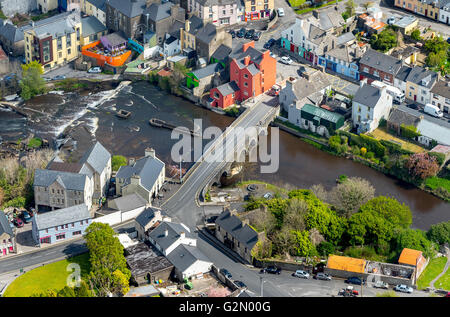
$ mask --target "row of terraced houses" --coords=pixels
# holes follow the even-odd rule
[[[395,0],[394,5],[397,7],[402,8],[413,13],[424,16],[437,21],[450,25],[450,0]]]

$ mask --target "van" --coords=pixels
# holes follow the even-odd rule
[[[426,104],[424,108],[424,112],[435,117],[443,117],[443,113],[436,105],[428,104],[430,103]]]
[[[391,85],[386,84],[386,83],[378,81],[373,81],[371,84],[372,86],[380,89],[384,87],[386,88],[387,93],[391,95],[393,98],[393,102],[399,104],[403,103],[405,100],[405,94],[398,88]]]

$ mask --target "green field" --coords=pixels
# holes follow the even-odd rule
[[[88,274],[90,270],[89,253],[86,253],[81,255],[46,265],[32,270],[20,276],[9,285],[3,296],[6,297],[28,297],[34,294],[41,293],[49,289],[59,290],[65,287],[67,282],[67,278],[71,272],[66,271],[67,267],[70,263],[76,263],[80,265],[82,278]]]
[[[289,0],[289,2],[291,6],[291,7],[295,8],[293,7],[297,7],[301,5],[307,1],[305,0]]]
[[[447,269],[446,273],[439,279],[434,283],[434,287],[437,288],[443,289],[449,291],[450,291],[450,269]]]
[[[449,192],[450,192],[450,180],[445,178],[442,178],[434,176],[427,179],[426,178],[425,185],[433,190],[439,187],[441,187],[445,189]]]
[[[438,257],[440,258],[436,258],[432,259],[426,268],[422,273],[419,278],[417,282],[418,289],[423,289],[429,286],[430,282],[440,274],[443,270],[447,261],[447,257]],[[435,287],[437,287],[437,283],[435,283]]]

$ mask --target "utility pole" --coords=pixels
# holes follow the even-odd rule
[[[262,276],[260,276],[260,289],[261,297],[263,297],[263,287],[264,281]]]
[[[180,166],[180,185],[182,182],[182,164],[181,166],[182,162],[182,159],[180,155],[180,164],[179,162]]]

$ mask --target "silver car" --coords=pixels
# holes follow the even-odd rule
[[[400,284],[401,285],[396,285],[394,289],[396,291],[406,293],[411,293],[413,292],[413,288],[406,285]]]
[[[315,277],[314,278],[318,280],[323,280],[330,281],[332,279],[331,276],[325,273],[317,273]]]
[[[300,270],[296,270],[296,271],[294,274],[293,272],[293,276],[301,278],[308,279],[310,275],[306,271]]]

